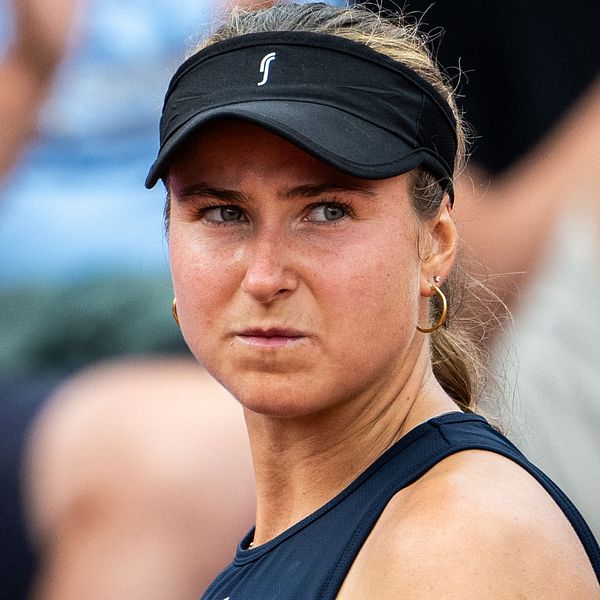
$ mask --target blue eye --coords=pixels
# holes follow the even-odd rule
[[[243,218],[243,213],[238,207],[232,206],[228,206],[220,208],[220,215],[223,221],[237,221]]]
[[[337,203],[327,203],[323,204],[320,204],[312,208],[307,218],[308,221],[323,222],[332,222],[339,221],[348,215],[348,209],[344,206]]]
[[[246,220],[244,212],[239,207],[232,205],[226,205],[224,206],[220,206],[209,208],[203,210],[203,216],[206,220],[214,223],[237,222],[244,221]]]

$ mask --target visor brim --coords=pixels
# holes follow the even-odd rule
[[[151,188],[166,175],[169,161],[175,150],[210,121],[223,118],[241,119],[263,127],[282,137],[312,155],[347,174],[364,179],[382,179],[401,174],[424,164],[436,173],[435,164],[429,164],[432,159],[425,148],[416,148],[388,130],[334,107],[307,102],[276,100],[265,100],[238,103],[209,109],[191,117],[164,142],[157,157],[148,174],[145,186]]]

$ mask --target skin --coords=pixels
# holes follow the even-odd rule
[[[6,176],[17,161],[24,147],[35,135],[38,114],[51,89],[55,73],[66,53],[76,24],[79,4],[76,0],[13,0],[12,7],[14,12],[15,30],[12,42],[0,65],[0,122],[2,126],[0,140],[0,181]]]
[[[494,177],[472,166],[457,182],[457,220],[468,251],[474,274],[488,285],[510,309],[518,309],[522,297],[542,266],[564,215],[574,212],[585,216],[589,223],[600,228],[600,205],[598,193],[600,186],[600,172],[597,166],[600,162],[600,77],[598,77],[565,115],[527,155],[501,175]],[[507,232],[511,233],[507,244]]]
[[[257,488],[256,545],[266,542],[309,514],[338,493],[388,447],[420,422],[457,408],[433,377],[427,336],[416,332],[415,323],[426,323],[432,276],[446,277],[452,266],[456,245],[456,232],[446,200],[435,217],[422,223],[410,205],[406,174],[386,180],[366,181],[347,176],[264,129],[243,122],[223,121],[206,127],[172,159],[168,181],[171,203],[170,245],[173,277],[182,331],[194,355],[243,405],[253,455]],[[499,591],[513,597],[563,597],[575,589],[579,597],[594,597],[588,561],[565,520],[540,486],[515,465],[490,453],[467,452],[441,463],[426,476],[396,496],[384,512],[342,588],[340,598],[377,598],[431,597],[430,591],[443,589],[443,597],[497,598]],[[475,595],[467,596],[469,581],[462,577],[447,578],[448,571],[456,572],[455,562],[447,560],[448,543],[468,560],[471,571],[486,574]],[[573,567],[568,584],[548,577],[557,571],[556,541],[560,539],[560,554],[567,553]],[[411,570],[403,567],[418,546],[418,556],[431,556],[430,569],[413,560]],[[521,576],[521,561],[539,555],[531,575]],[[515,490],[515,502],[496,492],[493,485]],[[479,523],[486,523],[474,545],[471,533]],[[543,524],[532,516],[540,505],[545,508]],[[559,596],[548,595],[548,579],[555,583]],[[473,507],[466,502],[471,492],[482,501]],[[513,553],[517,558],[501,562],[497,558]],[[551,538],[554,550],[544,550]],[[499,519],[490,518],[501,508]]]
[[[160,358],[124,359],[93,366],[68,379],[46,404],[29,441],[26,479],[29,525],[41,551],[41,564],[32,598],[39,600],[105,600],[109,598],[133,600],[195,600],[233,556],[236,545],[253,523],[254,489],[250,456],[240,405],[191,358]]]

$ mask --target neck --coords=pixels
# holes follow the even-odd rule
[[[317,415],[289,419],[245,411],[252,449],[257,487],[257,513],[254,545],[261,544],[281,533],[322,506],[345,488],[378,457],[409,431],[421,423],[444,412],[457,410],[456,406],[440,387],[432,373],[427,346],[425,343],[426,359],[420,369],[414,369],[402,385],[390,385],[389,380],[385,385]]]

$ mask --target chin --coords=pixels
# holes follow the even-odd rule
[[[301,383],[293,383],[293,378],[264,374],[260,374],[247,380],[225,381],[220,381],[244,407],[245,409],[258,414],[280,418],[296,418],[305,417],[319,412],[327,408],[323,399],[329,396],[324,390],[318,390],[306,385],[306,379]]]

